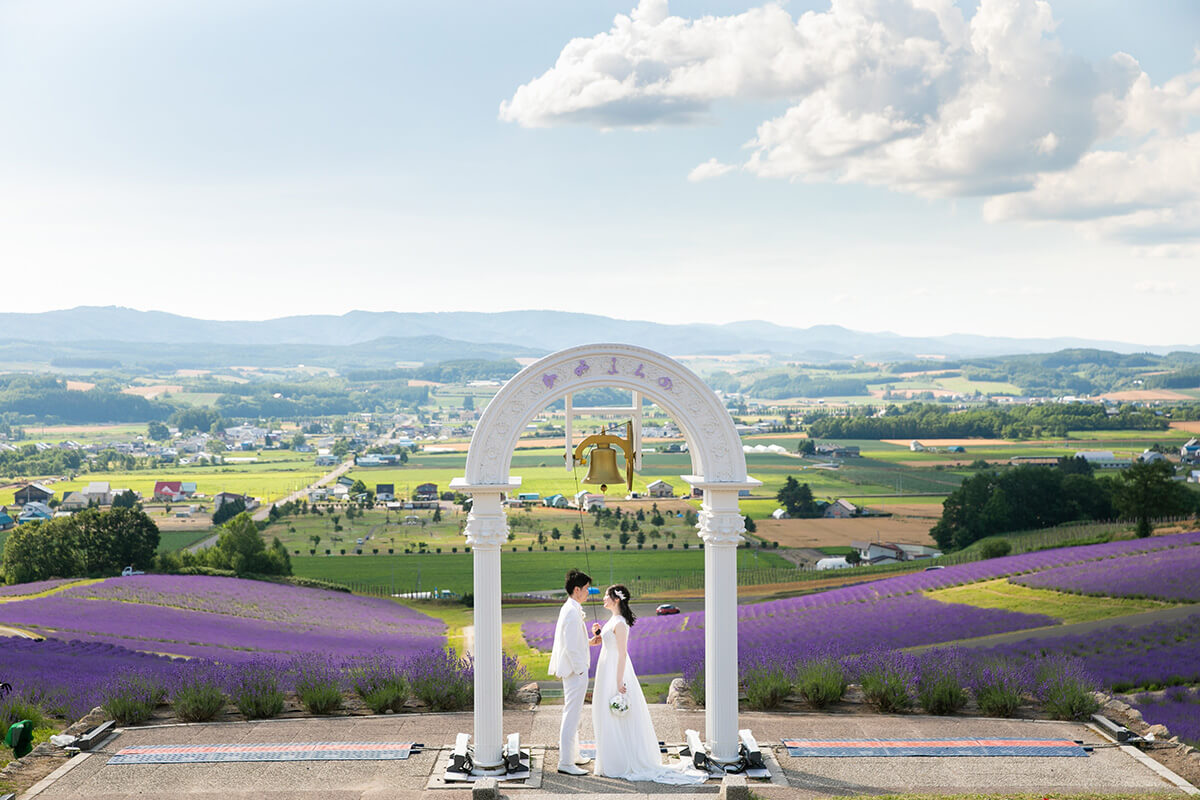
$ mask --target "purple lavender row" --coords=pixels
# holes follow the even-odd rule
[[[1159,687],[1176,684],[1200,683],[1200,610],[1180,621],[1159,623],[1131,628],[1123,626],[1106,627],[1088,633],[1022,641],[980,651],[994,655],[1026,659],[1057,653],[1079,658],[1105,686],[1115,691],[1125,691],[1142,687]]]
[[[1160,698],[1142,694],[1129,699],[1131,704],[1140,711],[1147,723],[1165,725],[1173,735],[1194,746],[1200,747],[1200,688],[1190,688],[1178,686],[1169,688]]]
[[[10,585],[6,585],[0,584],[0,596],[8,596],[31,595],[65,584],[78,579],[52,579],[49,580]]]
[[[1053,569],[1032,575],[1012,577],[1009,581],[1026,586],[1091,595],[1162,599],[1172,601],[1200,601],[1200,584],[1196,578],[1200,573],[1200,547],[1187,547],[1082,563]]]
[[[320,589],[210,576],[145,575],[110,579],[101,583],[75,587],[65,590],[62,596],[83,599],[111,600],[282,622],[298,622],[339,617],[353,623],[379,615],[393,623],[403,621],[412,626],[426,627],[434,631],[444,631],[444,623],[387,599],[364,597]]]
[[[877,648],[903,648],[1057,624],[1057,620],[1041,615],[1025,614],[941,603],[919,594],[879,599],[871,603],[851,603],[790,613],[775,620],[751,620],[739,624],[739,657],[744,660],[765,651],[793,657],[816,649],[835,655],[850,655]],[[678,674],[688,664],[703,657],[705,645],[704,628],[696,627],[673,633],[645,636],[640,619],[630,634],[629,653],[640,675]],[[592,648],[593,673],[600,648]],[[550,647],[545,638],[536,635],[533,640]]]
[[[250,649],[280,653],[310,651],[344,654],[381,650],[398,653],[444,641],[442,632],[433,633],[427,628],[413,629],[406,618],[395,622],[379,616],[357,618],[352,616],[320,617],[302,621],[278,622],[161,607],[144,604],[101,600],[82,600],[54,595],[50,597],[7,603],[0,607],[0,620],[50,636],[66,639],[122,639],[126,648],[174,653],[173,644],[212,646],[234,649]]]

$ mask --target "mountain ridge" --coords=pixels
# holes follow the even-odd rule
[[[0,341],[63,343],[98,341],[151,343],[205,343],[225,345],[356,345],[393,337],[408,339],[432,336],[521,352],[550,352],[575,345],[599,341],[632,342],[675,355],[761,353],[819,361],[861,358],[885,360],[931,355],[959,358],[1050,352],[1071,348],[1092,348],[1127,353],[1200,352],[1200,345],[1153,346],[1078,337],[995,337],[970,334],[912,337],[888,331],[865,332],[830,323],[796,328],[754,319],[721,324],[705,323],[668,324],[642,320],[621,320],[594,314],[548,310],[488,312],[377,312],[356,310],[340,315],[295,315],[260,321],[215,321],[157,311],[142,311],[116,306],[81,306],[70,309],[30,313],[0,312]]]

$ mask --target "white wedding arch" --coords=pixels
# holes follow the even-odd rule
[[[464,533],[473,553],[475,658],[474,765],[477,774],[493,774],[504,769],[503,704],[501,677],[501,549],[509,534],[502,496],[517,491],[521,479],[510,474],[511,457],[520,434],[539,412],[555,401],[587,389],[614,386],[648,398],[673,417],[687,439],[693,472],[681,478],[704,492],[698,526],[705,553],[705,640],[706,734],[712,759],[720,763],[733,763],[739,759],[736,548],[746,527],[738,505],[739,491],[762,485],[747,475],[744,454],[731,418],[714,392],[687,367],[661,353],[627,344],[593,344],[566,349],[532,363],[506,383],[486,407],[470,443],[464,477],[451,481],[451,488],[474,498]]]

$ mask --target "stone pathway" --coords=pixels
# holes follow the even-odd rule
[[[75,757],[52,777],[22,796],[44,800],[124,800],[128,798],[175,797],[262,800],[266,798],[399,799],[466,800],[469,788],[427,789],[456,734],[473,730],[472,714],[460,713],[176,725],[125,729],[96,752]],[[812,798],[840,795],[975,793],[1104,793],[1116,795],[1156,792],[1183,797],[1184,791],[1122,748],[1108,746],[1096,731],[1077,723],[904,715],[747,712],[739,718],[780,765],[782,784],[752,784],[760,798]],[[898,738],[1004,737],[1077,739],[1099,746],[1088,758],[791,758],[780,744],[781,738]],[[403,761],[370,761],[148,765],[108,765],[108,758],[124,747],[148,744],[282,743],[283,742],[421,742],[427,749]],[[578,778],[542,770],[538,788],[503,788],[502,795],[524,798],[642,796],[714,797],[720,785],[715,781],[698,788],[676,788],[587,776]],[[525,711],[509,710],[504,715],[504,733],[519,732],[524,747],[545,748],[545,760],[555,763],[559,712],[554,706]],[[685,729],[703,729],[703,713],[656,705],[651,710],[658,734],[669,743],[682,743]],[[582,737],[592,739],[590,711],[585,711]]]

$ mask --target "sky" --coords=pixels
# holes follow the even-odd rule
[[[6,311],[40,311],[84,305],[118,305],[212,319],[255,319],[356,310],[409,311],[555,309],[671,323],[763,320],[799,327],[828,323],[912,335],[1084,336],[1160,345],[1200,343],[1200,8],[1193,0],[847,0],[769,4],[720,0],[592,0],[275,2],[271,0],[0,0],[0,264],[8,281]]]

